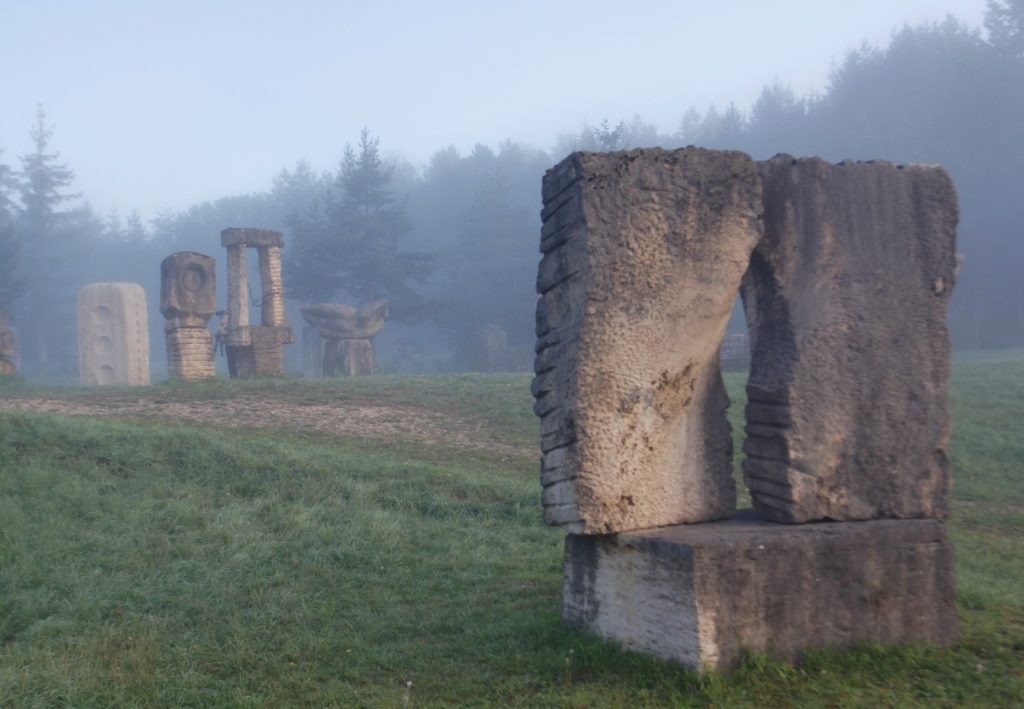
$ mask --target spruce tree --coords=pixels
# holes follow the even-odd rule
[[[391,188],[393,168],[385,164],[379,153],[379,141],[364,128],[357,149],[347,144],[339,169],[320,200],[290,220],[293,248],[287,263],[289,296],[307,302],[324,302],[341,299],[352,304],[385,297],[392,301],[392,317],[409,321],[423,314],[424,303],[414,287],[429,273],[431,258],[426,254],[401,250],[402,243],[411,229],[404,202],[396,198]]]

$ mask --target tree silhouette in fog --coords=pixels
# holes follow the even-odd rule
[[[304,211],[293,214],[289,221],[293,243],[286,265],[286,281],[289,297],[306,302],[323,302],[339,299],[357,303],[385,297],[392,301],[392,315],[398,319],[412,319],[424,313],[423,301],[414,286],[424,280],[431,268],[432,258],[425,253],[402,250],[402,243],[411,231],[405,204],[394,195],[391,186],[393,167],[385,164],[379,153],[379,139],[371,137],[364,127],[357,147],[346,146],[340,166],[321,197]]]

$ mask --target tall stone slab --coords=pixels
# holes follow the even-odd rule
[[[95,283],[83,287],[78,294],[78,315],[79,363],[80,383],[85,386],[108,385],[146,385],[150,384],[149,359],[149,346],[145,292],[142,286],[134,283]]]
[[[946,381],[948,375],[950,347],[945,319],[956,268],[955,233],[958,215],[954,188],[946,172],[938,167],[870,162],[830,164],[816,158],[796,160],[784,154],[759,165],[764,187],[764,237],[755,250],[742,292],[751,334],[752,360],[749,378],[744,473],[756,508],[770,519],[782,522],[947,516],[951,489]]]
[[[177,252],[164,259],[161,264],[161,313],[166,318],[165,331],[167,350],[168,376],[173,379],[194,380],[215,376],[213,339],[207,325],[216,308],[215,260],[209,256],[194,252]]]
[[[761,191],[756,164],[743,153],[690,148],[672,151],[656,149],[603,154],[575,153],[544,175],[541,260],[538,276],[537,351],[533,389],[541,425],[544,520],[576,533],[599,534],[724,518],[735,511],[735,490],[731,475],[731,434],[725,413],[728,403],[718,364],[719,348],[750,254],[760,236]]]

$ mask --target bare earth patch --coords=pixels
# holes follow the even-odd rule
[[[439,412],[415,407],[348,403],[330,404],[299,403],[291,401],[269,401],[263,397],[244,395],[233,398],[205,401],[175,402],[147,400],[103,399],[89,401],[54,398],[0,398],[0,411],[18,411],[64,415],[154,419],[229,427],[240,427],[322,433],[393,440],[397,438],[434,445],[444,445],[516,455],[529,455],[533,451],[486,439],[479,425]]]

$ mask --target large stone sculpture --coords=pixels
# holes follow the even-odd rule
[[[7,312],[0,310],[0,376],[5,375],[17,375],[17,343],[15,335],[10,326],[9,319]]]
[[[222,245],[227,249],[228,296],[227,319],[224,340],[230,373],[233,378],[249,378],[255,376],[283,376],[283,345],[294,341],[293,333],[286,320],[281,273],[281,252],[284,242],[281,232],[248,228],[228,228],[221,232]],[[261,325],[255,326],[249,323],[249,293],[245,254],[248,247],[257,248],[261,281]]]
[[[388,300],[378,300],[353,307],[345,304],[311,304],[300,307],[303,318],[317,330],[324,342],[324,348],[322,372],[325,377],[343,373],[352,376],[372,375],[376,366],[372,340],[384,327],[388,314]]]
[[[691,149],[572,155],[545,175],[534,389],[541,430],[543,504],[546,522],[567,527],[563,613],[568,622],[698,669],[728,668],[744,648],[794,660],[807,648],[868,642],[950,644],[957,638],[952,549],[942,523],[949,499],[946,394],[949,348],[943,317],[955,275],[956,194],[940,168],[869,163],[834,165],[784,156],[756,165],[742,154]],[[720,522],[731,513],[730,448],[717,355],[741,279],[752,344],[744,471],[756,508]]]
[[[760,236],[761,193],[756,164],[743,153],[694,149],[678,151],[653,150],[622,154],[575,153],[545,176],[541,263],[536,287],[541,295],[537,308],[536,413],[541,417],[544,519],[574,532],[603,533],[730,517],[735,507],[735,490],[731,472],[731,431],[725,413],[728,404],[718,364],[718,350],[752,249]]]
[[[78,293],[79,376],[81,385],[146,385],[150,384],[147,314],[145,291],[142,286],[132,283],[96,283],[84,286]]]
[[[196,380],[215,376],[213,339],[207,325],[214,313],[216,305],[215,260],[211,257],[194,252],[177,252],[165,258],[161,264],[161,312],[166,319],[165,330],[167,353],[168,374],[171,379]]]
[[[946,517],[949,509],[951,478],[947,453],[949,433],[946,393],[950,348],[945,316],[955,276],[956,194],[947,173],[939,167],[894,165],[882,162],[829,164],[817,158],[801,160],[781,155],[760,165],[765,187],[765,235],[755,251],[743,290],[753,346],[748,395],[744,472],[756,507],[770,519],[786,522],[869,519],[883,517]]]

